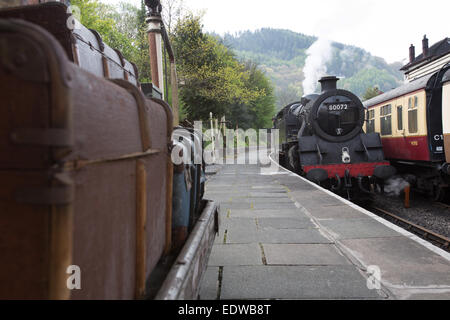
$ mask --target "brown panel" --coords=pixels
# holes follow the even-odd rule
[[[36,206],[17,203],[15,199],[18,190],[28,187],[38,187],[47,184],[46,175],[30,172],[0,171],[0,217],[0,253],[1,257],[0,270],[0,299],[42,299],[47,297],[48,291],[49,227],[49,206]]]
[[[135,100],[132,95],[122,88],[105,79],[100,78],[73,66],[74,79],[72,89],[76,94],[75,104],[73,110],[73,117],[74,151],[65,160],[71,160],[88,159],[92,160],[103,159],[110,159],[142,151],[139,127],[138,111]]]
[[[159,154],[151,157],[146,160],[146,169],[148,174],[147,178],[148,194],[148,199],[147,204],[148,208],[147,227],[147,235],[148,243],[152,245],[147,247],[147,277],[156,265],[164,250],[166,239],[165,240],[166,232],[165,228],[166,222],[166,203],[165,205],[167,179],[166,178],[166,170],[167,156],[164,154]]]
[[[76,199],[74,205],[74,254],[73,263],[81,268],[81,290],[73,290],[72,299],[133,299],[135,295],[136,228],[136,168],[135,161],[127,161],[91,166],[74,173],[74,178],[76,185]]]
[[[38,49],[28,40],[22,37],[7,36],[1,38],[2,53],[0,60],[0,81],[1,85],[0,96],[0,138],[0,168],[42,168],[49,165],[49,155],[48,150],[36,147],[13,144],[12,137],[16,129],[31,128],[47,128],[49,124],[49,115],[48,78],[46,62],[42,51]],[[25,63],[19,67],[14,62],[16,54],[20,54]],[[5,72],[9,65],[10,73]],[[35,73],[41,74],[37,78]]]
[[[136,163],[136,173],[137,177],[136,182],[136,199],[137,203],[136,218],[137,227],[136,225],[136,278],[135,297],[138,299],[144,297],[145,293],[146,275],[146,242],[147,238],[146,233],[147,207],[147,174],[144,161],[138,160]]]

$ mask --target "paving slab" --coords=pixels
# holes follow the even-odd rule
[[[334,245],[328,244],[262,244],[266,260],[268,265],[351,265],[350,261],[340,253]]]
[[[228,242],[224,242],[228,237],[231,230],[234,230],[235,233],[244,234],[249,233],[253,233],[257,231],[257,223],[256,219],[238,218],[231,218],[227,216],[222,216],[220,222],[218,237],[216,239],[216,244],[222,244]],[[224,236],[226,231],[227,237]]]
[[[221,203],[221,208],[225,209],[223,210],[234,209],[252,209],[252,203],[248,202],[238,202],[236,201],[234,202],[230,201],[232,202]]]
[[[258,204],[275,203],[293,203],[293,201],[289,198],[274,198],[270,197],[258,198],[250,198],[250,197],[246,199],[243,201],[248,201],[255,204],[258,203]]]
[[[268,197],[277,198],[288,198],[288,196],[287,192],[281,193],[273,193],[259,192],[255,192],[252,190],[253,191],[249,193],[249,197],[254,198],[264,198]]]
[[[250,193],[253,194],[266,194],[264,195],[271,194],[275,194],[274,197],[277,197],[279,193],[280,194],[287,194],[287,193],[286,189],[278,189],[274,188],[276,189],[249,189]]]
[[[339,205],[337,206],[326,206],[304,207],[305,210],[315,218],[324,220],[335,219],[361,219],[369,217],[360,211],[346,205]]]
[[[252,204],[252,208],[256,210],[273,209],[280,209],[278,210],[291,209],[296,210],[297,208],[294,203],[294,202],[290,201],[292,202],[270,202],[264,203],[256,202]]]
[[[332,299],[336,298],[340,299],[351,298],[382,298],[376,291],[368,289],[366,279],[352,266],[237,266],[229,266],[223,268],[223,273],[221,293],[221,299]]]
[[[365,238],[398,237],[402,236],[401,234],[382,224],[373,219],[369,218],[362,219],[340,219],[324,220],[320,220],[319,223],[327,229],[332,234],[335,239],[349,239],[354,238],[358,239]]]
[[[238,197],[245,197],[249,196],[249,192],[244,190],[240,191],[235,191],[229,190],[220,192],[216,191],[210,191],[206,190],[204,196],[207,197],[211,197],[213,198],[218,197],[222,198],[227,197],[227,198]]]
[[[219,282],[218,280],[219,272],[219,268],[217,267],[208,267],[203,275],[200,285],[200,299],[205,300],[216,300],[218,296],[218,286]]]
[[[303,229],[318,228],[310,219],[305,217],[306,218],[259,218],[257,219],[259,227],[263,228],[286,229]]]
[[[259,245],[255,243],[251,243],[249,244],[232,244],[214,245],[211,254],[209,262],[209,266],[238,266],[259,265],[263,265],[262,254],[261,249]]]
[[[257,223],[256,219],[240,218],[226,218],[221,221],[221,225],[220,227],[225,230],[234,229],[241,229],[247,231],[256,231],[257,229]]]
[[[397,237],[393,238],[363,239],[349,239],[340,241],[348,250],[366,266],[372,265],[376,265],[380,268],[382,280],[387,287],[393,290],[398,289],[398,295],[402,298],[408,297],[413,292],[419,295],[418,288],[431,289],[435,288],[445,289],[450,293],[450,261],[424,247],[416,242],[406,237]]]
[[[331,243],[331,241],[325,237],[316,229],[284,229],[264,228],[256,231],[252,231],[241,229],[230,229],[227,233],[227,243],[280,243],[291,244],[314,243]]]
[[[237,218],[287,218],[285,217],[292,218],[307,218],[307,216],[298,210],[291,209],[275,210],[274,209],[270,210],[244,210],[236,209],[230,211],[230,217]]]
[[[226,239],[226,243],[229,244],[239,244],[258,243],[258,239],[259,239],[257,230],[250,230],[243,228],[234,228],[227,230]]]
[[[251,190],[265,190],[269,189],[274,190],[272,189],[280,190],[285,192],[286,190],[286,188],[282,186],[274,185],[270,184],[272,185],[253,185],[251,188]]]
[[[258,242],[265,243],[269,243],[300,244],[316,244],[331,243],[331,241],[321,234],[320,230],[314,229],[281,229],[265,228],[258,230],[257,237]]]
[[[300,190],[302,191],[290,191],[288,195],[303,205],[307,205],[311,207],[321,207],[325,205],[341,205],[345,204],[340,200],[335,198],[330,195],[326,194],[319,190],[316,189],[309,191]]]
[[[446,290],[434,289],[428,289],[430,290],[425,289],[421,289],[419,293],[412,293],[406,297],[408,298],[406,299],[417,300],[450,300],[450,291]]]

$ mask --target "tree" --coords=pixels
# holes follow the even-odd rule
[[[249,77],[245,84],[252,89],[261,92],[259,96],[248,104],[252,119],[251,123],[247,123],[248,127],[259,128],[266,128],[271,127],[272,119],[275,113],[275,99],[273,85],[266,75],[259,69],[257,64],[250,61],[246,63],[246,69],[249,73]],[[245,128],[245,124],[241,126]]]
[[[279,110],[289,104],[298,101],[300,101],[301,97],[301,96],[297,90],[297,89],[292,86],[288,86],[288,87],[280,89],[277,93],[277,102],[278,108]]]
[[[181,82],[181,99],[190,120],[208,120],[210,111],[219,116],[225,115],[230,116],[230,109],[226,106],[242,104],[246,104],[258,98],[264,92],[244,85],[250,76],[243,65],[236,60],[232,52],[212,36],[203,33],[200,17],[189,14],[178,23],[174,30],[172,41],[177,57],[178,68]]]
[[[180,21],[187,10],[184,4],[184,0],[162,0],[161,3],[163,7],[163,11],[162,14],[164,22],[167,28],[169,34],[172,34],[173,28],[176,24]]]
[[[363,101],[368,100],[381,94],[382,93],[377,86],[373,87],[368,87],[363,96]]]
[[[168,20],[171,41],[175,52],[180,81],[181,114],[189,120],[207,120],[211,111],[218,117],[224,116],[242,128],[269,126],[274,112],[274,102],[273,89],[270,81],[266,76],[256,65],[251,63],[243,64],[238,61],[232,51],[216,38],[203,32],[201,22],[201,16],[195,16],[185,11],[182,0],[164,0],[163,4],[167,6],[163,14],[164,20]],[[141,82],[150,82],[151,76],[146,20],[147,12],[144,0],[139,8],[127,3],[121,3],[117,6],[106,5],[98,0],[73,0],[72,4],[78,6],[81,12],[80,22],[87,27],[98,31],[106,44],[121,51],[126,59],[133,62],[137,65]],[[169,94],[171,89],[169,85]]]

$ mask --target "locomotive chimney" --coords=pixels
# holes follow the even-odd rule
[[[422,41],[423,52],[423,56],[424,58],[428,57],[429,53],[429,45],[428,40],[425,34],[424,37]]]
[[[340,79],[334,76],[325,76],[327,77],[322,77],[319,81],[321,84],[322,88],[322,92],[324,92],[337,89],[337,81]]]
[[[412,43],[409,49],[409,61],[410,63],[414,61],[415,57],[415,48],[413,44]]]

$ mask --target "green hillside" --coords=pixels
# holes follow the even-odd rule
[[[261,68],[265,70],[272,80],[276,89],[278,105],[280,107],[299,98],[302,94],[303,69],[307,55],[306,51],[318,38],[294,32],[288,30],[264,28],[254,32],[246,31],[235,34],[226,34],[222,39],[225,44],[233,49],[238,57],[243,60],[251,60],[259,63]],[[401,63],[389,64],[383,59],[373,56],[368,52],[360,48],[332,42],[332,58],[327,65],[327,73],[342,78],[338,83],[339,87],[349,90],[361,97],[367,88],[377,86],[384,92],[396,87],[403,81],[403,75],[399,70]]]

